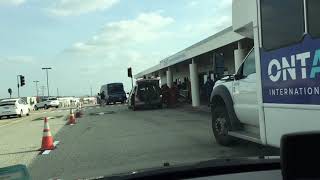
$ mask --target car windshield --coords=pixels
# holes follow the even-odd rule
[[[167,165],[174,167],[211,160],[231,159],[274,156],[279,157],[282,136],[289,133],[320,130],[320,72],[320,41],[319,0],[180,0],[176,1],[160,0],[0,0],[0,99],[5,101],[0,102],[0,180],[1,168],[19,164],[25,165],[32,179],[84,179],[163,167]]]

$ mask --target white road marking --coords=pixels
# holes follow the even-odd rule
[[[53,150],[46,150],[40,155],[47,155]],[[53,143],[54,147],[56,147],[59,143],[59,141],[56,141]]]
[[[45,150],[42,154],[42,155],[46,155],[50,153],[52,151],[50,150]]]
[[[56,141],[53,143],[55,147],[60,143],[60,141]]]

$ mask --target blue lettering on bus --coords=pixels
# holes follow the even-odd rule
[[[320,104],[320,39],[313,39],[309,36],[305,36],[304,40],[300,43],[276,50],[268,51],[260,50],[261,60],[262,89],[263,93],[263,102],[266,103],[293,104]]]

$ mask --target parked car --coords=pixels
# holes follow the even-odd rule
[[[125,103],[127,99],[126,94],[124,90],[123,85],[122,83],[111,83],[102,86],[100,92],[100,94],[104,94],[104,96],[103,96],[106,104],[110,104],[113,103],[113,104],[117,102]]]
[[[28,116],[30,112],[30,105],[27,104],[23,99],[19,98],[17,99],[10,99],[2,100],[0,103],[0,119],[3,117],[7,117],[14,116],[23,117],[21,116],[26,115]]]
[[[51,98],[53,97],[49,98],[43,99],[44,100],[38,103],[34,106],[35,110],[41,109],[42,108],[47,109],[51,107],[53,107],[58,108],[59,106],[59,100],[56,98]]]
[[[129,95],[128,102],[128,108],[131,109],[135,110],[138,108],[150,108],[155,107],[162,108],[161,90],[159,86],[159,80],[155,79],[144,79],[138,81],[132,90]]]

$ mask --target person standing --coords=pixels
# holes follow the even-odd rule
[[[206,82],[204,86],[205,86],[205,89],[208,102],[208,105],[210,105],[210,98],[211,94],[214,84],[213,80],[209,77],[208,77]]]
[[[105,104],[105,93],[103,90],[100,95],[101,99],[101,105],[104,106]]]

